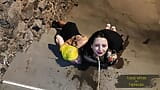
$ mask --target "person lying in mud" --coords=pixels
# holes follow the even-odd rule
[[[100,60],[101,64],[101,68],[106,68],[113,65],[117,62],[117,53],[119,53],[123,48],[123,41],[120,35],[116,32],[116,28],[115,27],[108,24],[107,25],[105,29],[99,30],[97,32],[93,33],[89,39],[85,36],[80,34],[75,23],[71,22],[57,21],[59,22],[53,22],[53,27],[57,28],[61,27],[61,30],[57,30],[59,31],[57,35],[55,36],[56,38],[56,42],[60,47],[60,51],[64,59],[75,63],[76,64],[80,64],[79,67],[81,69],[86,69],[90,66],[98,66],[98,59]]]
[[[76,63],[78,64],[80,63],[79,60],[80,59],[79,54],[79,48],[81,48],[88,40],[87,36],[80,34],[79,30],[78,29],[76,24],[72,22],[66,22],[61,20],[59,21],[53,21],[52,23],[52,27],[56,29],[57,29],[57,34],[55,36],[55,41],[58,46],[59,44],[60,51],[63,58],[65,60],[72,62],[76,64]]]
[[[100,60],[100,64],[101,68],[108,68],[106,67],[111,66],[117,63],[118,61],[117,57],[117,53],[119,53],[123,48],[123,40],[121,36],[121,35],[116,32],[116,29],[113,25],[112,28],[110,24],[107,24],[106,28],[101,30],[99,30],[92,34],[87,43],[82,47],[81,48],[80,54],[81,54],[82,59],[81,59],[82,64],[81,69],[86,69],[90,66],[97,66],[98,68],[98,60]]]

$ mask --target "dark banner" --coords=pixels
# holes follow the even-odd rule
[[[116,79],[118,79],[118,83],[115,84],[116,88],[151,88],[155,86],[157,84],[153,81],[155,80],[153,79],[160,78],[160,75],[121,75]]]

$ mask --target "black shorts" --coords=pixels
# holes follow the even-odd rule
[[[67,22],[62,28],[62,30],[57,34],[59,34],[63,37],[64,41],[68,40],[69,39],[73,36],[76,35],[80,35],[80,34],[77,27],[75,23],[71,22]]]

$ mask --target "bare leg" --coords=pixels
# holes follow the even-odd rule
[[[58,21],[60,26],[62,26],[63,27],[67,22],[61,20],[59,21]]]
[[[53,21],[52,23],[52,27],[55,28],[62,28],[67,22],[60,20],[58,21]]]
[[[64,40],[63,39],[60,35],[56,35],[56,43],[60,46],[64,44]]]

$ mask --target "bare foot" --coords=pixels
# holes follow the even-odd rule
[[[115,31],[116,32],[117,31],[115,26],[111,26],[111,24],[106,24],[106,25],[105,29]]]
[[[61,20],[60,19],[59,24],[64,25],[68,22],[66,22]]]
[[[112,25],[111,30],[116,32],[117,31],[115,26],[113,26]]]
[[[106,24],[105,30],[106,28],[107,30],[111,28],[111,24]]]

